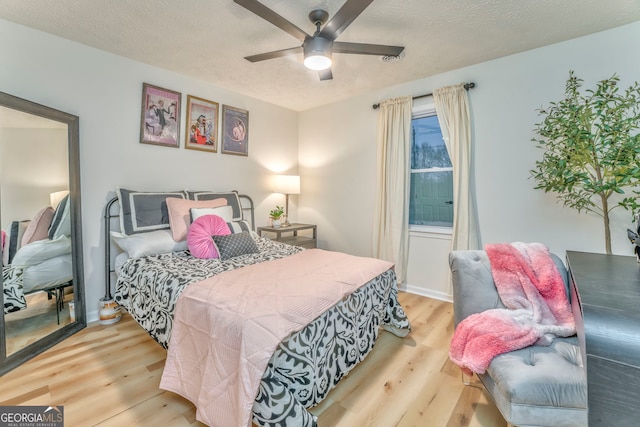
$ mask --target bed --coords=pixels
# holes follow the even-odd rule
[[[220,354],[211,357],[222,345],[218,334],[222,330],[258,325],[262,329],[264,321],[247,319],[242,325],[216,329],[221,316],[210,307],[195,307],[199,301],[198,292],[218,298],[228,290],[239,293],[221,304],[247,305],[248,295],[258,288],[263,294],[256,296],[247,312],[259,311],[258,304],[271,292],[282,302],[289,293],[269,291],[265,284],[288,281],[290,289],[299,289],[320,279],[319,266],[313,276],[302,268],[292,269],[291,264],[302,265],[301,261],[323,264],[319,256],[338,257],[344,265],[352,265],[352,259],[317,249],[307,250],[262,238],[254,233],[253,203],[249,197],[235,192],[192,192],[146,193],[118,189],[118,195],[110,200],[105,207],[106,277],[106,297],[110,297],[111,281],[115,280],[115,299],[155,341],[169,350],[161,387],[181,394],[196,405],[198,420],[213,426],[247,425],[249,420],[261,426],[317,426],[317,419],[307,409],[317,405],[339,381],[353,369],[372,349],[381,327],[399,336],[405,336],[410,330],[410,325],[398,301],[395,272],[387,267],[338,297],[305,323],[284,332],[283,338],[269,352],[263,366],[258,364],[259,379],[244,393],[252,397],[249,407],[220,410],[219,402],[201,398],[223,381],[222,394],[233,387],[207,371],[211,358],[220,359]],[[146,239],[145,233],[166,234],[174,232],[175,217],[162,202],[164,196],[180,198],[183,207],[193,202],[225,198],[232,207],[230,227],[244,236],[249,235],[257,251],[223,259],[222,246],[218,244],[221,259],[195,258],[182,243],[167,239],[162,253],[154,253],[147,245],[137,246],[127,240]],[[184,332],[206,333],[208,338],[194,341],[207,341],[198,361],[188,364],[183,358],[195,352],[185,347]],[[260,277],[261,283],[241,289],[236,274]],[[201,382],[195,395],[188,390],[172,387],[177,383],[188,383],[195,378]],[[294,270],[287,279],[270,280],[283,272]],[[284,319],[289,322],[293,311],[287,307]],[[365,277],[358,271],[347,272],[349,276]],[[254,346],[254,341],[245,341],[244,346]],[[128,235],[121,230],[140,231]],[[343,281],[355,282],[362,279],[350,278]],[[209,316],[216,321],[198,320]],[[362,259],[373,264],[378,260]],[[284,284],[276,284],[281,291]],[[117,254],[122,249],[127,255]],[[315,290],[325,287],[314,285]],[[189,209],[192,219],[194,209]]]
[[[42,291],[47,292],[50,298],[55,299],[59,319],[59,313],[62,308],[64,289],[72,285],[73,276],[70,231],[69,199],[67,195],[55,209],[48,207],[42,209],[30,220],[16,221],[12,223],[3,248],[3,262],[2,271],[5,314],[25,309],[27,305],[25,295]]]
[[[59,323],[59,315],[63,305],[65,288],[72,286],[72,263],[71,252],[65,254],[54,256],[32,265],[22,265],[14,264],[2,267],[4,302],[4,310],[5,314],[27,309],[26,295],[42,291],[47,293],[49,297],[55,299]],[[27,245],[21,249],[28,249]]]

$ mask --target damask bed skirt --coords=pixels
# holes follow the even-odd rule
[[[2,281],[4,297],[4,313],[6,314],[24,309],[25,309],[27,305],[23,290],[22,280],[24,268],[8,266],[2,266]]]

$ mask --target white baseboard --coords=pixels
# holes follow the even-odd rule
[[[453,298],[452,295],[445,293],[426,289],[419,287],[404,284],[399,287],[400,290],[410,293],[431,298],[448,302],[453,302]]]
[[[99,311],[97,310],[93,310],[95,311],[89,311],[86,313],[87,323],[96,322],[99,320]]]

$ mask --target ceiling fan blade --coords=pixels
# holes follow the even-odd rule
[[[360,15],[373,0],[347,0],[346,2],[327,23],[319,34],[322,36],[334,40]]]
[[[284,18],[262,4],[255,0],[234,0],[234,2],[250,11],[303,42],[309,35],[305,32]]]
[[[385,56],[399,56],[403,51],[405,47],[371,44],[357,43],[341,42],[334,42],[333,47],[333,53],[359,54]]]
[[[291,48],[275,51],[259,54],[254,55],[245,57],[248,61],[253,62],[257,62],[277,58],[294,54],[302,53],[303,51],[302,46]]]
[[[332,72],[330,68],[329,68],[325,70],[318,71],[319,77],[321,81],[333,79]]]

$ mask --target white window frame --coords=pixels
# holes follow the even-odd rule
[[[409,234],[422,237],[430,237],[441,238],[453,235],[453,228],[451,227],[424,225],[419,225],[409,224]],[[416,118],[432,115],[437,115],[434,103],[423,103],[422,104],[414,105],[412,109],[412,120]],[[409,173],[449,171],[453,171],[453,167],[446,168],[436,167],[438,168],[420,169],[411,169]]]

